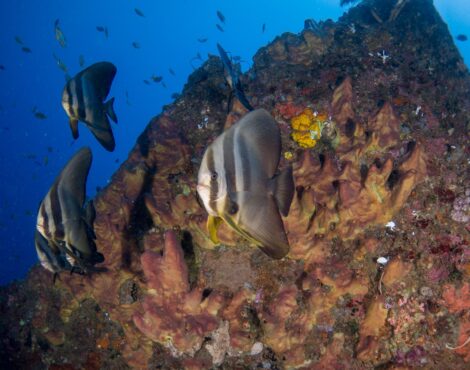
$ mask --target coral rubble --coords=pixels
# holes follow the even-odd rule
[[[296,35],[286,33],[258,51],[251,70],[239,79],[253,106],[267,109],[278,121],[282,138],[281,168],[293,165],[296,190],[290,212],[284,221],[291,249],[287,259],[271,260],[223,224],[218,233],[221,245],[213,245],[206,231],[206,213],[196,198],[196,174],[206,146],[246,112],[237,101],[230,105],[221,61],[213,56],[190,76],[182,94],[146,127],[129,156],[106,187],[95,198],[96,217],[94,225],[97,248],[105,257],[104,271],[85,276],[61,273],[54,285],[51,274],[36,265],[25,281],[0,288],[0,367],[65,369],[134,368],[198,369],[219,368],[323,369],[328,368],[467,368],[470,357],[470,330],[469,167],[470,76],[445,26],[430,1],[363,0],[335,22],[325,21]]]

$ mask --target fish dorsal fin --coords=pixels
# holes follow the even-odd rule
[[[273,177],[277,169],[280,157],[281,143],[280,132],[277,123],[271,115],[265,109],[257,109],[248,113],[237,123],[232,128],[236,130],[236,140],[243,140],[252,164],[260,167],[259,169],[269,178]]]
[[[86,182],[92,159],[92,155],[91,151],[88,147],[84,147],[77,152],[69,161],[60,174],[56,181],[57,189],[60,198],[66,202],[63,206],[72,205],[80,207],[77,209],[67,209],[64,215],[70,215],[77,213],[79,213],[73,216],[79,219],[81,210],[84,203],[86,195]]]
[[[77,79],[82,78],[87,80],[92,86],[98,98],[102,101],[104,101],[109,93],[113,79],[114,79],[117,69],[112,63],[108,62],[100,62],[92,65],[87,68],[81,72],[76,76]]]
[[[254,194],[250,192],[241,192],[237,194],[237,202],[239,206],[238,214],[234,216],[236,225],[250,235],[251,239],[255,240],[257,245],[269,256],[276,259],[283,258],[289,251],[289,246],[283,223],[275,200],[273,196],[268,194],[264,195]]]
[[[295,187],[293,179],[292,167],[290,165],[278,175],[273,178],[270,182],[269,186],[275,199],[278,206],[281,214],[285,217],[287,216],[290,208],[291,203],[293,198]]]
[[[105,149],[111,152],[115,150],[115,142],[112,130],[110,124],[109,120],[106,115],[104,115],[100,121],[88,126],[91,131],[96,138]]]

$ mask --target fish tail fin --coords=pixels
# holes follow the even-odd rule
[[[110,152],[114,151],[115,147],[115,142],[113,134],[110,125],[109,121],[106,115],[103,115],[102,121],[97,123],[98,124],[90,125],[89,127],[93,134],[104,148]]]
[[[79,137],[78,126],[78,120],[74,118],[70,118],[69,120],[69,124],[72,132],[73,138],[76,139]]]
[[[106,102],[104,106],[105,106],[105,110],[106,114],[110,117],[113,122],[118,123],[117,115],[116,114],[114,110],[113,104],[114,102],[114,98],[112,98]]]
[[[292,167],[290,166],[278,175],[271,180],[270,186],[280,212],[284,217],[288,215],[290,207],[294,193],[295,187],[293,177]]]

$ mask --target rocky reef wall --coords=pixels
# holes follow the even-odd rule
[[[470,76],[442,20],[429,0],[408,0],[399,9],[394,1],[364,1],[335,22],[320,22],[318,29],[280,36],[256,53],[253,66],[240,80],[252,106],[265,108],[276,118],[282,132],[282,167],[293,165],[296,190],[289,215],[284,221],[291,249],[287,259],[273,261],[223,225],[219,232],[222,245],[212,245],[205,226],[206,213],[196,199],[196,175],[206,145],[247,112],[240,103],[229,104],[229,88],[225,85],[222,62],[214,56],[190,76],[181,96],[150,123],[108,186],[95,198],[97,247],[104,254],[106,271],[86,276],[61,274],[53,285],[51,273],[35,266],[25,281],[1,288],[0,355],[2,368],[61,369],[137,368],[192,369],[225,368],[317,369],[442,367],[465,368],[470,360],[470,246],[470,205],[469,168]]]

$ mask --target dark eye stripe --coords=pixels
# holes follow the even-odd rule
[[[249,161],[248,156],[248,152],[245,141],[243,140],[237,140],[238,152],[241,162],[241,167],[243,170],[243,190],[247,190],[250,189],[251,185],[251,170]]]

